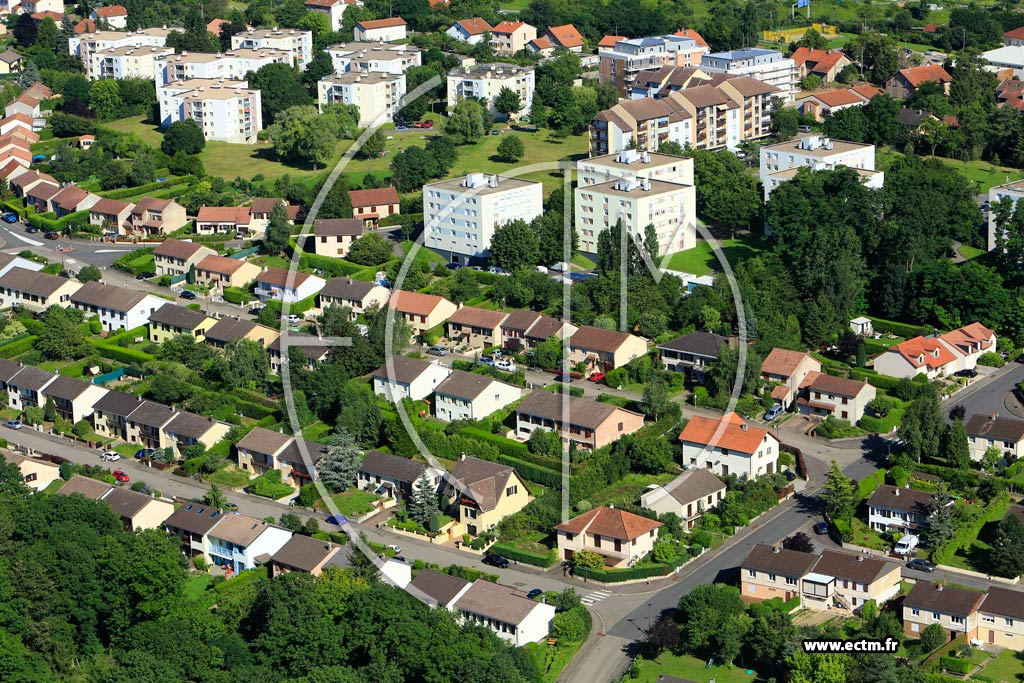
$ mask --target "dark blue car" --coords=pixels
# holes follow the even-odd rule
[[[347,524],[347,520],[344,515],[332,515],[327,517],[325,521],[328,523],[340,526]]]

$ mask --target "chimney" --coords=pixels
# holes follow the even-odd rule
[[[779,554],[780,551],[778,547],[774,546],[772,548],[772,553],[775,554]]]
[[[940,592],[942,591],[944,587],[943,584],[940,583],[936,585],[936,591]]]
[[[615,507],[613,503],[611,503],[608,505],[609,509],[614,509],[614,507]]]
[[[744,423],[742,424],[741,425],[741,430],[746,431],[749,429],[749,425],[745,423]]]
[[[895,488],[894,493],[895,496],[899,498],[900,492],[899,488]]]
[[[857,562],[863,562],[864,560],[864,559],[863,555],[858,555],[857,558]]]

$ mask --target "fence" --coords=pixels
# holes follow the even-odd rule
[[[229,258],[238,259],[242,259],[259,252],[259,246],[254,246],[246,249],[240,250],[231,254]]]
[[[92,381],[93,384],[102,385],[108,382],[117,381],[123,378],[128,372],[127,368],[122,368],[94,377]]]

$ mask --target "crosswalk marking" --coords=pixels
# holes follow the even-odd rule
[[[582,603],[588,606],[590,606],[612,595],[611,591],[605,590],[597,590],[580,599]]]

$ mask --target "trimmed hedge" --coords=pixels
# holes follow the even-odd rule
[[[1009,499],[1004,496],[991,501],[985,510],[974,517],[959,525],[948,540],[937,547],[930,557],[935,564],[948,564],[958,550],[964,549],[971,545],[977,538],[982,529],[987,522],[1001,519],[1009,505]]]
[[[162,182],[156,182],[140,186],[98,193],[102,197],[118,200],[143,194],[147,195],[158,190],[166,189],[180,185],[193,183],[198,179],[194,176],[190,175]]]
[[[586,578],[605,583],[610,583],[665,576],[670,570],[670,564],[660,564],[643,565],[629,568],[615,569],[591,569],[579,566],[574,567],[573,572],[578,578]]]
[[[860,381],[865,381],[874,387],[888,391],[893,390],[899,383],[899,379],[879,374],[862,369],[852,369],[850,373],[850,378]]]
[[[93,339],[87,339],[87,342],[94,347],[101,356],[109,359],[139,367],[146,363],[154,360],[155,356],[138,350],[122,347],[114,344],[110,344],[108,339],[106,343],[102,341]]]
[[[939,664],[941,668],[952,673],[966,674],[975,666],[970,660],[951,656],[942,656],[939,660]]]
[[[546,555],[524,551],[502,543],[495,543],[490,549],[491,553],[501,555],[511,560],[535,566],[546,568],[551,566],[557,561],[558,553],[557,549],[553,549]]]
[[[276,417],[277,411],[256,403],[244,400],[238,400],[235,406],[238,412],[245,416],[252,419],[261,420],[268,417]]]
[[[895,321],[891,321],[870,316],[866,316],[872,321],[875,330],[881,332],[888,332],[897,336],[907,338],[912,338],[924,334],[930,334],[932,330],[928,326],[907,324]]]
[[[289,309],[289,314],[296,315],[302,314],[311,309],[315,306],[316,300],[318,295],[316,294],[304,299],[290,304]],[[283,310],[284,302],[276,300],[267,300],[266,307],[280,314]]]
[[[494,445],[503,454],[507,456],[526,460],[530,459],[532,455],[525,444],[514,441],[500,435],[492,433],[478,427],[468,426],[459,430],[460,433],[466,436],[488,442]],[[542,462],[538,462],[542,466],[548,466]]]
[[[257,297],[252,293],[242,289],[233,287],[227,287],[223,289],[222,296],[226,302],[238,305],[256,301]]]
[[[34,348],[34,344],[37,338],[35,335],[18,336],[19,337],[12,341],[10,341],[0,347],[0,358],[8,359],[29,351]]]
[[[326,275],[330,277],[337,277],[354,274],[364,269],[366,267],[341,259],[333,258],[305,252],[300,255],[299,263],[299,267],[306,270],[313,269],[318,269]]]
[[[859,482],[857,486],[857,492],[858,500],[864,500],[870,497],[873,492],[885,481],[887,470],[883,468],[876,471]]]

